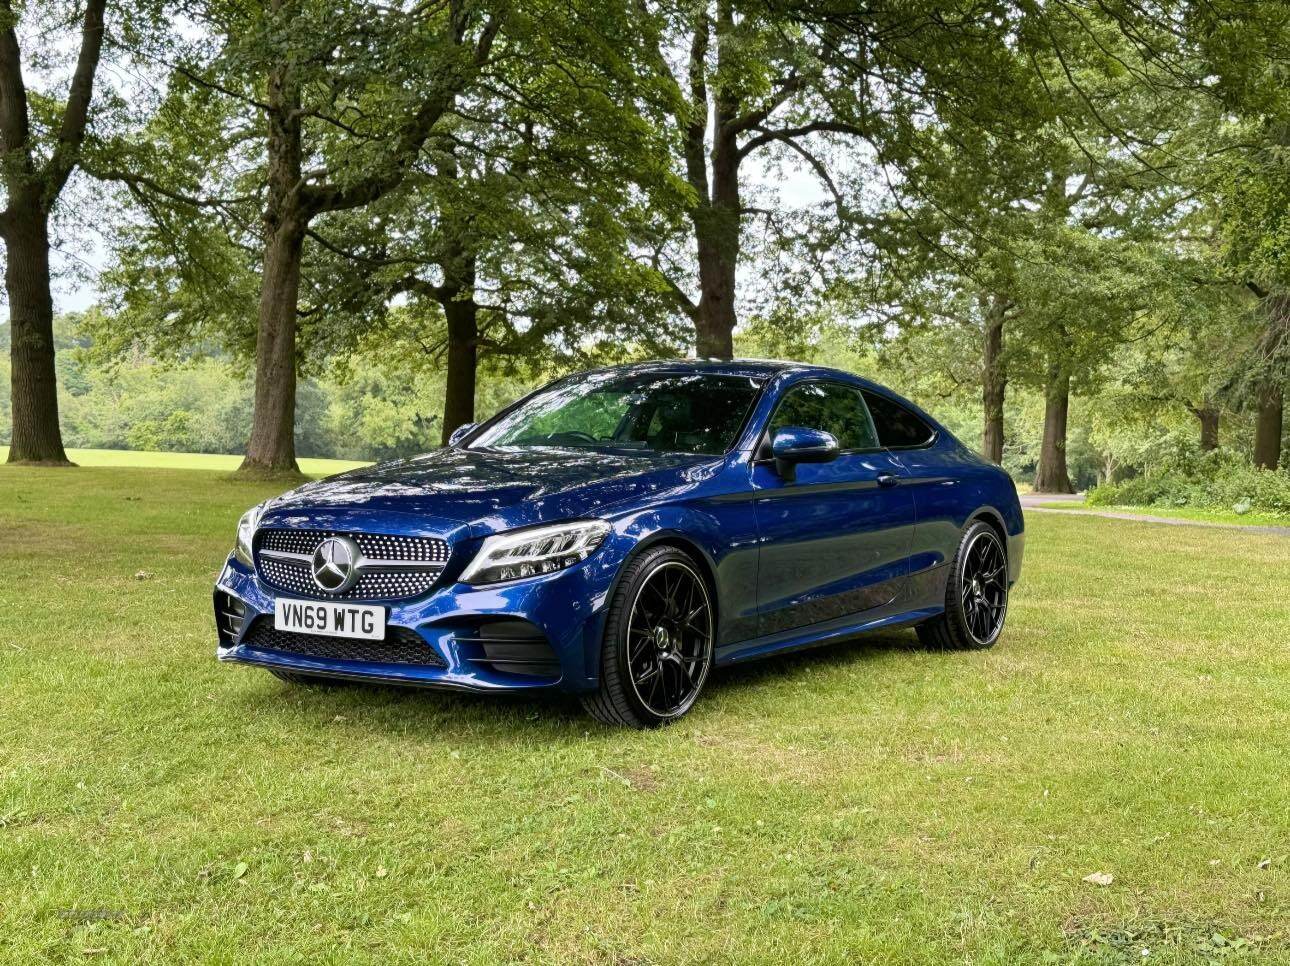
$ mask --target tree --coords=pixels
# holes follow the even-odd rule
[[[54,344],[50,265],[50,221],[69,178],[78,165],[91,113],[95,78],[104,47],[106,0],[87,0],[80,14],[71,3],[35,11],[51,34],[56,24],[79,21],[81,39],[66,99],[59,111],[46,95],[27,87],[18,27],[24,7],[15,10],[11,0],[0,0],[0,171],[7,199],[0,217],[0,235],[6,250],[5,284],[10,308],[11,399],[12,431],[8,461],[69,465],[60,434]]]
[[[1164,265],[1179,267],[1183,252],[1173,238],[1191,186],[1180,184],[1175,134],[1195,128],[1196,109],[1189,98],[1157,87],[1162,72],[1138,55],[1107,12],[1056,5],[1028,20],[1029,29],[1045,40],[1017,53],[1029,61],[1045,93],[1044,110],[1026,139],[988,173],[953,150],[955,128],[933,124],[920,134],[917,163],[905,171],[896,203],[916,222],[926,259],[918,269],[947,291],[942,300],[922,300],[900,320],[903,326],[929,324],[918,315],[931,307],[935,325],[966,325],[975,330],[979,346],[983,453],[996,463],[1003,460],[1005,399],[1009,385],[1032,385],[1045,397],[1044,431],[1036,475],[1036,489],[1071,490],[1065,450],[1072,384],[1091,379],[1118,339],[1134,336],[1135,320],[1146,321],[1158,302],[1166,316],[1177,297],[1176,285],[1160,271]]]
[[[1230,130],[1234,129],[1237,153],[1221,158],[1210,173],[1207,201],[1218,214],[1226,268],[1234,281],[1247,287],[1258,301],[1257,310],[1263,318],[1265,331],[1242,379],[1250,389],[1257,411],[1254,453],[1255,466],[1273,469],[1279,464],[1284,428],[1284,394],[1290,378],[1290,318],[1290,265],[1284,253],[1290,232],[1290,180],[1283,157],[1290,146],[1290,91],[1284,81],[1284,66],[1290,50],[1290,6],[1283,1],[1251,3],[1241,0],[1189,0],[1158,13],[1135,4],[1115,9],[1122,32],[1144,57],[1168,74],[1167,86],[1177,94],[1185,90],[1217,102]]]
[[[377,325],[394,322],[390,337],[447,367],[442,439],[475,417],[476,371],[482,358],[531,371],[589,361],[606,340],[652,352],[674,352],[679,340],[667,296],[654,273],[631,257],[638,241],[677,217],[675,180],[650,168],[658,136],[632,107],[637,80],[609,50],[630,42],[633,24],[615,17],[612,3],[593,18],[552,11],[542,30],[525,33],[521,57],[504,55],[515,35],[499,40],[505,63],[453,106],[453,117],[430,138],[420,161],[398,190],[388,194],[361,218],[334,219],[314,236],[318,242],[309,274],[322,281],[309,299],[331,319],[329,345],[339,353]],[[404,338],[409,316],[421,325],[415,339]]]
[[[1252,309],[1261,330],[1252,352],[1245,354],[1235,380],[1256,410],[1253,457],[1255,467],[1277,469],[1282,455],[1285,387],[1290,383],[1290,257],[1285,254],[1290,232],[1290,176],[1284,162],[1284,153],[1290,146],[1290,131],[1265,121],[1250,133],[1256,143],[1252,150],[1234,164],[1216,199],[1225,266],[1234,281],[1241,282],[1254,299]],[[1279,123],[1290,125],[1290,113]]]
[[[876,188],[864,175],[890,179],[908,163],[922,128],[932,119],[955,118],[963,135],[955,147],[984,166],[1026,121],[1036,88],[1017,48],[1028,49],[1031,39],[1021,23],[1027,14],[971,3],[881,3],[858,6],[811,0],[769,5],[727,0],[706,0],[697,4],[641,0],[643,63],[664,99],[660,104],[671,136],[671,153],[664,163],[683,173],[689,187],[689,235],[658,246],[651,260],[672,292],[676,306],[694,323],[698,355],[730,357],[739,308],[739,272],[754,221],[784,245],[809,249],[819,256],[800,266],[820,290],[829,288],[830,276],[847,271],[813,242],[822,225],[837,238],[866,231],[863,196]],[[816,178],[828,198],[821,207],[827,218],[793,218],[778,202],[757,206],[748,182],[755,164],[793,159]]]
[[[329,217],[365,208],[401,184],[415,164],[427,139],[452,111],[454,100],[492,66],[494,47],[507,19],[505,7],[459,0],[425,5],[373,8],[370,4],[279,0],[251,6],[211,1],[200,5],[203,32],[174,56],[169,97],[158,112],[147,148],[99,175],[125,183],[144,210],[155,214],[152,233],[143,237],[143,262],[166,258],[173,243],[182,252],[217,253],[216,264],[239,253],[260,262],[255,337],[255,401],[251,435],[240,473],[253,474],[297,473],[293,432],[301,318],[301,287],[306,245]],[[219,273],[203,278],[180,270],[197,303],[218,300]],[[211,240],[212,219],[229,236],[227,244]],[[193,136],[192,123],[216,120]],[[230,322],[217,307],[206,318]],[[186,224],[172,232],[176,218]]]

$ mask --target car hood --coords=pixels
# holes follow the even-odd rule
[[[389,512],[461,525],[478,535],[516,527],[598,514],[635,498],[650,500],[678,487],[691,485],[718,472],[723,460],[709,456],[559,448],[529,448],[469,449],[447,448],[428,454],[362,468],[302,486],[272,501],[266,512],[265,522],[276,520],[290,526],[358,524]]]

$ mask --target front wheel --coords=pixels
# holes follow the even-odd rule
[[[1008,604],[1008,576],[1006,552],[998,533],[988,524],[978,521],[965,531],[951,566],[947,583],[944,613],[916,627],[918,636],[925,645],[940,649],[985,649],[993,646],[1002,632]]]
[[[715,612],[708,586],[689,556],[669,546],[646,549],[628,564],[610,605],[602,648],[600,689],[583,699],[584,707],[596,718],[608,724],[641,728],[657,727],[685,715],[697,700],[713,663],[715,632]]]

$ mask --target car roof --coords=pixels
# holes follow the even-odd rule
[[[704,372],[716,375],[736,376],[764,380],[786,373],[807,377],[834,378],[876,392],[911,410],[941,433],[948,433],[945,426],[916,404],[886,387],[860,375],[836,368],[783,360],[743,359],[726,360],[712,359],[674,359],[631,363],[602,368],[594,371],[633,373],[642,372]]]
[[[790,361],[754,359],[721,360],[717,359],[662,359],[607,367],[599,371],[644,372],[702,372],[718,375],[743,376],[763,379],[789,370],[798,371],[818,370],[822,372],[835,372],[826,368]]]
[[[719,375],[739,376],[763,379],[789,372],[826,377],[842,378],[890,394],[890,390],[855,373],[835,368],[792,361],[743,358],[730,360],[708,359],[688,359],[654,360],[609,367],[599,370],[603,372],[703,372]]]

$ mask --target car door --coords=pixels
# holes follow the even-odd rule
[[[904,590],[915,521],[914,501],[908,487],[900,486],[905,471],[898,460],[881,447],[860,389],[842,382],[815,380],[793,384],[785,393],[770,418],[752,472],[760,544],[758,590],[761,634],[768,635],[862,613],[892,603]],[[795,479],[786,481],[769,458],[769,440],[783,426],[801,426],[828,431],[838,439],[841,452],[833,462],[797,465]]]

